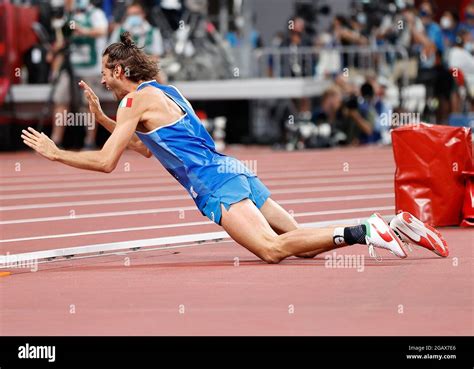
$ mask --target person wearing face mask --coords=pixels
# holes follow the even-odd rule
[[[70,0],[65,2],[66,8],[69,14],[69,18],[67,22],[72,33],[56,47],[64,47],[67,41],[70,46],[70,60],[75,81],[71,81],[70,75],[64,70],[60,70],[58,82],[53,97],[54,105],[55,103],[52,130],[52,140],[57,144],[62,144],[65,130],[65,124],[57,117],[63,117],[67,116],[71,101],[70,84],[72,83],[74,89],[77,86],[76,81],[82,79],[97,86],[96,81],[101,72],[101,54],[106,45],[108,22],[104,12],[100,9],[96,7],[88,0]],[[85,149],[91,149],[95,147],[96,129],[95,125],[92,127],[87,127],[84,145]]]
[[[431,4],[428,2],[423,2],[420,7],[419,16],[425,28],[425,32],[427,36],[435,45],[438,50],[443,54],[445,48],[444,45],[442,32],[440,27],[433,19],[433,10]]]
[[[117,27],[114,31],[111,36],[110,42],[118,42],[122,33],[126,32],[130,33],[135,43],[139,47],[143,47],[144,52],[154,58],[158,62],[160,56],[162,56],[164,52],[163,41],[160,31],[149,23],[146,19],[145,10],[143,4],[139,1],[134,1],[127,8],[124,20],[120,27]]]
[[[447,58],[449,67],[456,68],[460,70],[464,73],[467,83],[467,84],[472,96],[474,92],[474,57],[465,46],[473,43],[471,34],[465,29],[461,29],[456,38],[456,44],[450,50]]]
[[[474,1],[473,2],[472,0],[470,4],[466,6],[464,14],[465,15],[464,20],[460,25],[460,29],[464,29],[468,31],[471,35],[471,36],[474,41]]]
[[[440,20],[440,24],[442,31],[445,48],[450,48],[455,44],[456,36],[458,31],[459,25],[459,18],[457,14],[451,11],[445,11],[442,16]]]

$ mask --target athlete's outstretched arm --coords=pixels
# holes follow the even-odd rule
[[[24,143],[49,160],[58,161],[70,166],[78,168],[109,173],[114,170],[121,156],[134,133],[142,113],[138,99],[133,99],[137,92],[133,92],[125,96],[134,100],[133,106],[128,108],[119,108],[117,114],[117,123],[116,127],[102,149],[98,151],[80,152],[75,152],[58,149],[52,140],[43,133],[38,132],[29,126],[28,131],[23,129],[21,137]]]
[[[84,90],[84,94],[87,100],[89,107],[90,112],[94,114],[95,120],[111,133],[112,133],[116,126],[116,122],[107,116],[102,110],[99,99],[95,93],[89,85],[83,81],[79,81],[79,86]],[[135,133],[127,146],[130,149],[135,151],[148,158],[152,156],[151,152],[148,149],[141,141]]]

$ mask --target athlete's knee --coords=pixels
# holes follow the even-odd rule
[[[280,263],[283,259],[284,258],[280,256],[278,252],[276,252],[273,250],[269,249],[260,255],[260,258],[264,261],[269,264],[276,264]]]
[[[286,256],[281,249],[281,244],[277,237],[273,237],[267,239],[264,247],[262,251],[259,256],[262,260],[269,264],[277,264],[281,262]]]

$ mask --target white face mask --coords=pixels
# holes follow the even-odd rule
[[[473,53],[474,51],[474,43],[470,42],[468,42],[464,44],[464,49],[471,53]]]
[[[445,16],[441,18],[440,23],[440,24],[443,29],[450,29],[452,27],[452,23],[451,19]]]
[[[89,0],[76,0],[75,3],[75,5],[76,9],[83,10],[84,10],[89,6],[90,2]]]

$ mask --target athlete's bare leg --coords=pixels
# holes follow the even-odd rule
[[[268,198],[260,210],[272,228],[276,233],[280,235],[300,228],[298,224],[294,218],[283,208],[276,202],[270,198]],[[312,258],[321,253],[326,252],[331,250],[342,246],[333,245],[328,247],[324,247],[311,252],[296,255],[294,256],[305,258]],[[352,225],[338,225],[338,227],[347,227]]]
[[[236,242],[243,246],[263,260],[269,263],[277,263],[290,256],[299,255],[315,251],[322,252],[336,248],[333,242],[334,227],[314,229],[309,229],[298,228],[289,232],[278,235],[272,228],[263,215],[251,200],[246,199],[232,205],[227,212],[222,204],[222,214],[221,225]]]

